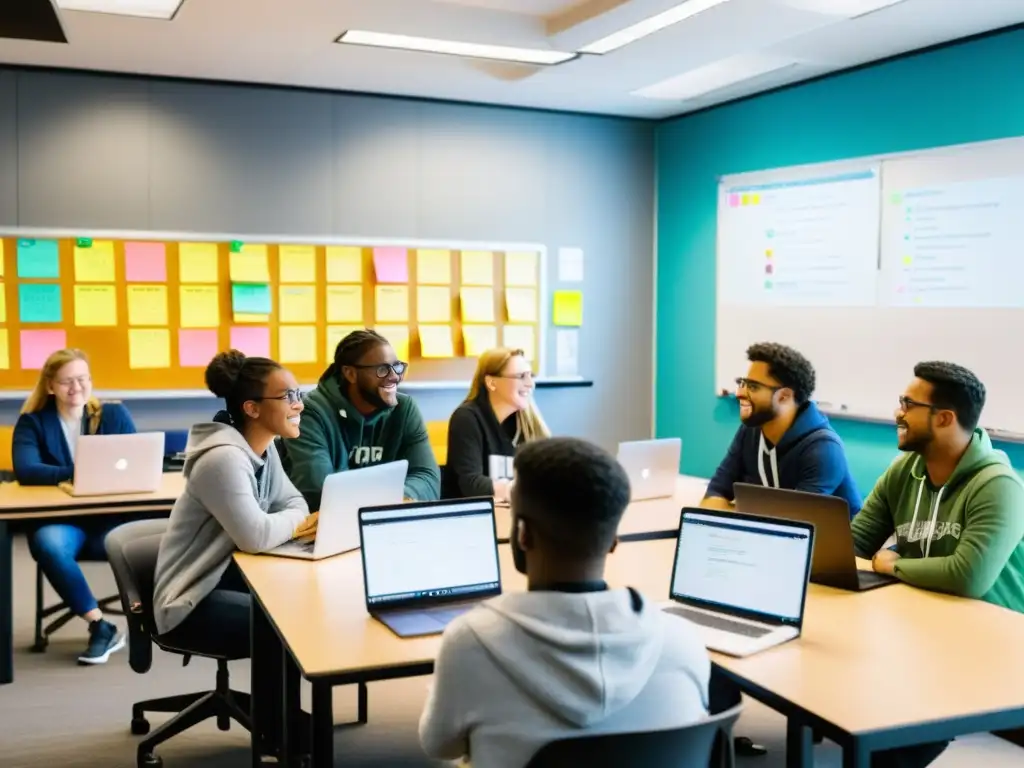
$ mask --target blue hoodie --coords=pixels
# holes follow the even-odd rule
[[[861,509],[862,500],[848,466],[842,441],[813,402],[807,402],[799,411],[797,417],[775,449],[774,463],[771,454],[773,446],[765,440],[763,450],[761,427],[740,426],[724,458],[709,483],[707,496],[734,500],[733,485],[737,482],[766,485],[786,489],[838,496],[849,503],[851,517]]]

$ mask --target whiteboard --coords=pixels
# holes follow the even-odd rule
[[[1019,138],[723,177],[719,183],[716,328],[716,392],[733,392],[735,378],[747,370],[746,348],[756,341],[776,341],[799,349],[813,364],[817,374],[816,398],[824,410],[867,419],[891,420],[898,398],[912,377],[915,362],[938,359],[959,363],[973,370],[988,388],[982,425],[1006,437],[1024,436],[1024,409],[1015,406],[1024,367],[1010,349],[1010,341],[1024,338],[1024,139]]]

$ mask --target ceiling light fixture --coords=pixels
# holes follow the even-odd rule
[[[728,1],[726,0],[688,0],[682,3],[578,49],[582,53],[602,55],[627,45],[663,29],[683,21],[711,8]]]
[[[577,57],[577,54],[545,49],[536,49],[473,43],[358,30],[348,30],[336,39],[338,43],[449,55],[481,59],[512,62],[535,65],[549,66],[563,63]]]
[[[57,0],[57,6],[63,11],[75,11],[88,12],[166,20],[172,21],[185,0]]]
[[[653,99],[679,101],[687,101],[753,79],[796,66],[797,62],[790,59],[760,54],[749,54],[736,56],[706,65],[634,91],[632,95]]]
[[[786,4],[793,8],[831,16],[836,16],[847,19],[854,19],[901,3],[906,0],[785,0]]]

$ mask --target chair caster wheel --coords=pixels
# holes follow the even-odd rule
[[[149,734],[150,728],[149,721],[142,717],[133,718],[131,722],[131,734],[139,736]]]
[[[139,753],[137,761],[137,768],[162,768],[163,763],[161,757],[152,753]]]

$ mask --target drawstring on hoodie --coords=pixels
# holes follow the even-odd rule
[[[758,468],[761,481],[763,486],[770,486],[775,488],[779,488],[779,476],[776,451],[775,445],[769,451],[762,431],[760,435],[758,458]],[[772,482],[769,484],[765,470],[763,458],[766,453],[768,457],[772,474]]]
[[[907,537],[907,541],[913,541],[912,537],[914,533],[921,500],[927,479],[925,474],[917,475],[916,471],[920,462],[920,456],[917,456],[911,470],[911,477],[919,482],[913,514]],[[924,557],[928,557],[936,526],[940,502],[946,486],[944,484],[937,492],[928,527],[928,536],[922,548]],[[920,541],[920,536],[916,541]]]

